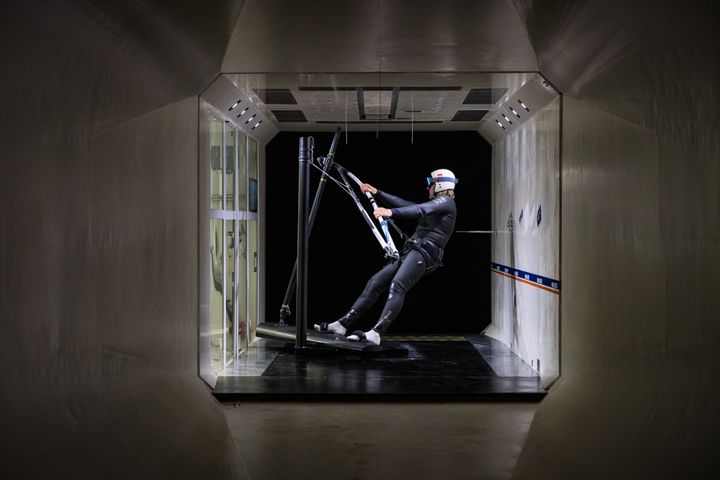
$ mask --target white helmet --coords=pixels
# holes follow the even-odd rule
[[[439,169],[431,172],[431,177],[427,177],[428,186],[435,182],[435,193],[440,192],[448,190],[452,190],[455,188],[455,184],[459,181],[455,176],[453,172],[447,169]]]

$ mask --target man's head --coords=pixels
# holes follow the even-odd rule
[[[452,171],[445,169],[438,169],[431,172],[431,176],[427,178],[430,199],[433,198],[437,195],[442,193],[454,198],[454,192],[455,186],[459,181]]]

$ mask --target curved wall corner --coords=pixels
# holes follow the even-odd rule
[[[720,430],[720,417],[717,348],[719,337],[720,281],[714,273],[720,263],[720,173],[717,86],[720,82],[720,68],[715,60],[719,36],[711,2],[681,3],[666,1],[632,4],[617,1],[541,2],[515,1],[526,24],[543,73],[564,92],[562,160],[562,377],[539,406],[513,478],[716,478],[720,473],[712,448]]]
[[[2,90],[2,160],[0,167],[0,293],[2,384],[0,423],[4,478],[232,478],[238,472],[231,459],[232,442],[222,410],[197,375],[197,178],[198,94],[218,73],[229,29],[208,20],[203,6],[168,7],[161,2],[70,2],[14,1],[1,6],[0,45],[6,70]],[[241,2],[220,2],[218,15],[237,15]]]

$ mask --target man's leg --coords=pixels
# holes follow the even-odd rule
[[[364,339],[377,345],[380,345],[380,335],[384,333],[399,313],[403,306],[406,293],[414,286],[425,273],[426,267],[423,256],[417,250],[411,250],[405,258],[391,281],[388,297],[379,321],[370,331],[364,332]],[[362,338],[359,334],[357,337]]]
[[[388,286],[400,265],[400,261],[394,261],[387,264],[370,278],[361,294],[354,303],[350,310],[341,318],[338,321],[328,324],[324,329],[322,325],[315,324],[315,329],[319,331],[326,331],[339,334],[343,336],[355,321],[356,321],[374,305],[381,293],[387,290]]]

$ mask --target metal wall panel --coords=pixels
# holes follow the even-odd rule
[[[32,0],[2,4],[0,44],[4,64],[13,74],[4,76],[0,184],[0,357],[2,368],[0,415],[2,478],[233,478],[232,443],[224,416],[197,373],[197,107],[197,94],[216,73],[225,39],[222,29],[203,30],[205,6],[189,6],[171,11],[159,2],[44,2]]]
[[[565,478],[714,478],[720,476],[714,445],[720,432],[718,344],[720,340],[720,280],[715,273],[720,262],[720,144],[717,46],[720,41],[713,2],[682,3],[667,1],[629,3],[612,0],[605,2],[516,2],[524,16],[541,63],[541,70],[564,92],[562,182],[563,235],[562,240],[562,376],[540,405],[515,473],[516,478],[550,479]]]
[[[267,0],[260,2],[247,2],[227,47],[222,67],[223,72],[427,72],[478,71],[537,71],[537,59],[520,18],[510,2],[503,0],[456,0],[441,2],[430,0],[316,0],[310,4],[293,0]]]

